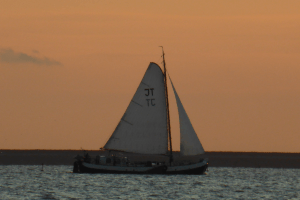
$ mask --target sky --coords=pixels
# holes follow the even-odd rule
[[[98,149],[104,145],[114,130],[127,107],[150,62],[162,63],[161,50],[158,46],[164,46],[167,69],[205,151],[288,152],[300,152],[300,21],[300,1],[296,0],[254,0],[248,1],[230,0],[194,1],[164,0],[139,1],[95,0],[84,1],[78,0],[25,0],[0,0],[0,149]],[[179,151],[179,126],[175,101],[170,93],[170,101],[173,148]]]

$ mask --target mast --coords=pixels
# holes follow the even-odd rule
[[[164,69],[164,73],[165,89],[166,104],[167,114],[167,123],[168,139],[169,143],[170,159],[170,166],[173,160],[172,146],[171,135],[170,117],[169,110],[169,104],[168,95],[167,80],[166,65],[164,55],[165,55],[164,53],[163,46],[159,46],[163,49],[162,50],[163,63]]]

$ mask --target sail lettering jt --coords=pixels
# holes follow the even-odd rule
[[[144,95],[149,96],[150,94],[151,93],[151,95],[153,96],[153,91],[154,91],[154,88],[148,88],[148,89],[145,89],[145,91],[147,91],[146,94]],[[151,91],[151,92],[150,92]]]

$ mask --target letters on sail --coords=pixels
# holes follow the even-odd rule
[[[136,92],[119,123],[112,135],[104,147],[106,149],[147,154],[166,154],[168,150],[167,118],[166,107],[166,102],[164,80],[164,76],[160,67],[154,63],[150,63],[150,64]]]
[[[193,155],[204,154],[205,152],[195,131],[184,108],[172,82],[170,76],[169,77],[174,92],[177,104],[179,114],[180,130],[180,153],[183,155]]]

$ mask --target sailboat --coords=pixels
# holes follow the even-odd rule
[[[204,174],[208,166],[208,159],[200,159],[196,162],[192,163],[185,163],[175,162],[172,148],[171,133],[167,79],[167,75],[164,51],[162,47],[163,66],[164,72],[158,64],[151,62],[146,71],[144,76],[119,123],[109,139],[101,150],[108,152],[108,156],[97,156],[93,159],[86,153],[82,156],[77,156],[74,164],[73,173],[95,173],[150,174]],[[194,156],[204,154],[205,152],[184,108],[169,75],[170,80],[175,96],[179,115],[180,133],[180,154],[183,156]],[[146,162],[130,162],[127,156],[115,156],[119,153],[132,153],[142,155],[163,155],[167,156],[167,162],[161,162],[150,160]]]

